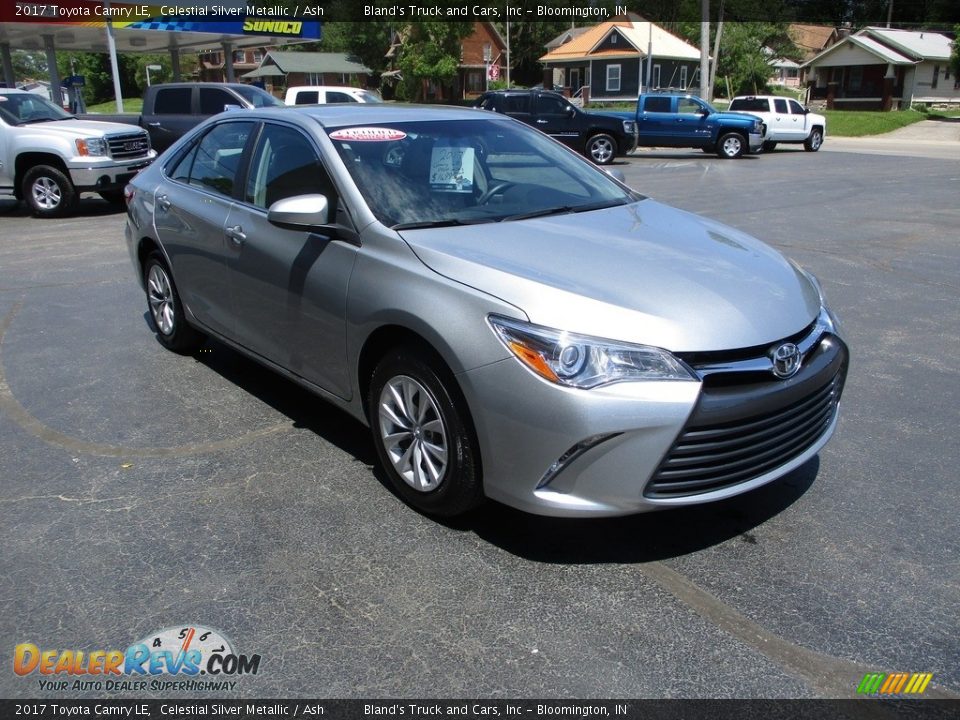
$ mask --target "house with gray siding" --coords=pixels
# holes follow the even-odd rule
[[[603,101],[636,99],[638,95],[650,89],[670,88],[686,90],[699,87],[700,50],[636,14],[628,14],[588,28],[579,34],[560,36],[548,45],[548,52],[539,59],[546,69],[553,69],[555,82],[568,89],[571,95]]]

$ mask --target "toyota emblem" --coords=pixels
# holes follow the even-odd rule
[[[801,354],[797,346],[792,343],[784,343],[778,347],[772,352],[771,357],[773,364],[772,373],[780,378],[785,379],[794,376],[800,368],[802,359]]]

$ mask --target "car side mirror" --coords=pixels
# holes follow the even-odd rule
[[[328,221],[329,204],[326,196],[319,194],[308,194],[279,199],[268,208],[267,221],[280,227],[309,229],[327,225]]]
[[[705,117],[709,115],[710,114],[710,110],[706,108],[701,107],[698,112],[698,114]]]
[[[570,117],[571,117],[575,116],[576,112],[576,108],[572,105],[568,105],[566,108],[566,114]]]

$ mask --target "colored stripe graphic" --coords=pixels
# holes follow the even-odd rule
[[[923,694],[933,677],[933,673],[866,673],[857,688],[857,694]]]

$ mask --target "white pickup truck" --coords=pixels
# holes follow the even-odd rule
[[[811,112],[794,99],[779,96],[740,96],[734,98],[729,107],[730,111],[745,112],[759,117],[765,122],[768,131],[764,143],[764,150],[769,151],[774,149],[778,143],[802,143],[807,151],[815,152],[820,148],[826,135],[826,120],[824,116]]]
[[[149,165],[156,157],[145,130],[127,125],[77,119],[37,94],[11,89],[0,89],[0,198],[11,197],[25,201],[36,217],[61,217],[75,209],[81,192],[95,192],[112,205],[123,205],[123,187],[141,169]]]

